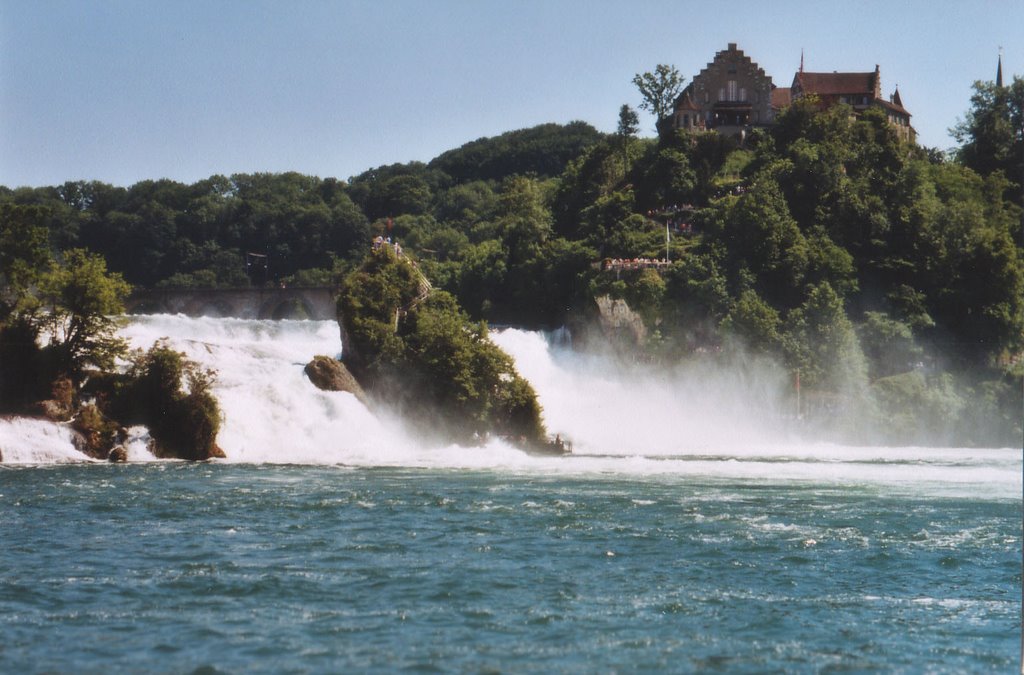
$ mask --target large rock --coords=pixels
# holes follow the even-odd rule
[[[49,399],[36,402],[33,406],[33,412],[53,422],[65,422],[71,419],[73,412],[70,407],[60,401],[53,399]]]
[[[151,454],[160,459],[180,459],[190,461],[207,461],[213,459],[222,459],[226,458],[226,454],[220,446],[214,443],[205,448],[188,447],[187,451],[175,450],[160,442],[152,437],[147,444],[147,448]]]
[[[358,382],[343,363],[330,357],[322,355],[316,355],[305,367],[304,372],[313,384],[322,390],[333,391],[343,391],[351,393],[359,400],[365,404],[367,401],[365,393]]]
[[[626,300],[605,295],[597,297],[595,301],[599,311],[599,318],[602,329],[608,337],[625,337],[635,346],[639,347],[645,344],[647,337],[647,328],[642,318],[638,313],[631,309]]]
[[[74,386],[71,380],[65,376],[51,382],[51,397],[45,400],[41,400],[34,403],[32,412],[54,422],[65,422],[71,420],[75,413],[74,398]]]
[[[95,404],[87,404],[80,407],[71,423],[71,428],[77,433],[73,438],[73,442],[79,451],[95,459],[106,459],[110,450],[117,442],[119,429],[119,425],[105,416]]]

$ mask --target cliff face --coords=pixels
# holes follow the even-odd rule
[[[641,316],[636,312],[632,310],[626,300],[613,298],[609,294],[594,298],[599,314],[599,322],[603,332],[610,338],[627,340],[635,346],[639,347],[645,344],[648,334],[648,330]]]
[[[358,346],[352,341],[346,328],[339,308],[337,315],[337,320],[342,346],[342,357],[346,362],[353,363],[358,363],[362,361],[362,357],[358,350]]]

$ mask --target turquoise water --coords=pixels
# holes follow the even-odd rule
[[[0,468],[0,672],[27,672],[595,672],[796,672],[849,671],[1012,672],[1019,669],[1021,629],[1021,505],[1019,496],[949,493],[925,485],[590,473],[550,475],[539,470],[145,463]]]

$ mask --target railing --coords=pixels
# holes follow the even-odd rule
[[[638,259],[606,259],[602,264],[602,270],[607,271],[637,270],[642,269],[667,267],[672,264],[670,260],[662,259],[636,258]]]

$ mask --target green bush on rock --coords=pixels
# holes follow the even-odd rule
[[[373,398],[384,402],[412,421],[426,422],[440,440],[466,442],[493,434],[510,437],[525,446],[541,445],[547,440],[535,391],[516,371],[511,358],[489,340],[486,323],[472,323],[449,293],[433,290],[410,259],[396,255],[391,247],[383,246],[369,254],[360,268],[345,278],[339,300],[345,363]]]
[[[211,391],[214,373],[200,367],[159,340],[149,351],[137,353],[127,375],[112,381],[112,391],[109,396],[109,411],[111,416],[128,424],[141,424],[148,427],[154,442],[153,453],[160,457],[193,460],[204,460],[225,455],[216,443],[221,417],[219,406]]]

